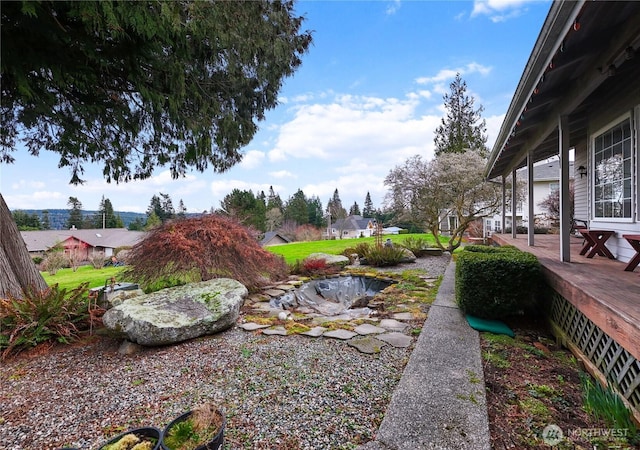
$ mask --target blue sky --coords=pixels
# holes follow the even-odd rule
[[[223,174],[190,172],[185,179],[172,180],[167,170],[159,167],[148,181],[108,185],[102,178],[99,166],[85,165],[85,185],[69,186],[70,174],[67,169],[57,169],[58,155],[43,151],[37,159],[24,151],[15,153],[16,163],[9,165],[0,164],[0,190],[10,209],[66,209],[69,196],[77,197],[88,211],[97,209],[102,196],[111,200],[116,211],[145,212],[153,195],[168,193],[176,207],[181,199],[190,213],[220,207],[220,202],[233,188],[266,192],[271,185],[284,202],[300,188],[308,196],[319,196],[324,208],[336,188],[346,209],[356,201],[362,209],[366,193],[370,192],[374,207],[382,207],[386,189],[384,179],[390,170],[415,154],[432,159],[434,132],[444,114],[443,99],[456,72],[460,73],[476,103],[484,107],[489,145],[493,143],[550,6],[550,1],[506,0],[472,1],[298,1],[296,8],[306,19],[303,27],[313,31],[314,41],[297,72],[286,80],[280,95],[278,107],[268,113],[253,141],[245,148],[243,162]]]

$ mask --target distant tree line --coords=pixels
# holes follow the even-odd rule
[[[347,210],[342,204],[337,188],[324,207],[319,196],[307,196],[300,188],[284,202],[271,186],[267,193],[260,191],[256,194],[251,190],[234,189],[220,201],[220,206],[201,213],[206,214],[213,213],[231,217],[259,234],[270,231],[277,231],[295,241],[298,234],[308,236],[311,229],[323,231],[329,224],[329,219],[333,223],[350,215],[358,215],[375,219],[381,224],[402,226],[413,231],[422,231],[412,224],[399,222],[393,212],[375,208],[368,191],[362,207],[356,201]],[[86,212],[81,201],[75,197],[68,197],[69,210],[55,210],[55,222],[52,227],[48,210],[29,213],[21,210],[12,211],[13,219],[21,231],[35,230],[64,229],[125,228],[125,222],[121,215],[128,215],[126,227],[130,230],[142,231],[151,229],[169,220],[184,218],[195,214],[189,212],[181,198],[176,209],[169,194],[160,193],[152,196],[144,217],[137,212],[132,220],[129,213],[115,212],[111,201],[103,196],[97,211]],[[61,211],[65,213],[63,219],[59,218]]]

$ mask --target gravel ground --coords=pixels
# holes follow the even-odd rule
[[[0,450],[55,449],[66,446],[94,449],[114,435],[138,426],[154,426],[161,429],[174,418],[202,401],[214,399],[224,406],[227,417],[225,449],[348,449],[372,440],[384,416],[385,410],[415,344],[404,349],[385,346],[380,353],[373,355],[364,354],[344,342],[332,339],[301,336],[270,336],[234,329],[169,347],[145,348],[130,357],[118,354],[119,341],[100,337],[76,346],[55,348],[49,351],[27,353],[0,365]],[[449,262],[450,256],[420,258],[416,263],[386,270],[425,269],[430,276],[441,276]]]

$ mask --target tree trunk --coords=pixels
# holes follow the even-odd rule
[[[22,298],[24,291],[28,288],[33,288],[40,291],[46,289],[48,286],[30,257],[27,248],[7,206],[2,195],[0,195],[0,298],[5,298],[10,294],[17,298]]]

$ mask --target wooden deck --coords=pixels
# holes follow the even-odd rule
[[[541,263],[546,281],[552,288],[589,318],[603,331],[616,341],[638,360],[640,360],[640,265],[632,272],[625,272],[625,263],[598,256],[587,258],[579,254],[582,247],[582,238],[571,237],[570,253],[571,262],[560,262],[559,235],[534,235],[534,246],[528,246],[526,235],[520,235],[514,240],[511,235],[495,234],[491,237],[498,245],[513,245],[522,250],[534,254]]]

